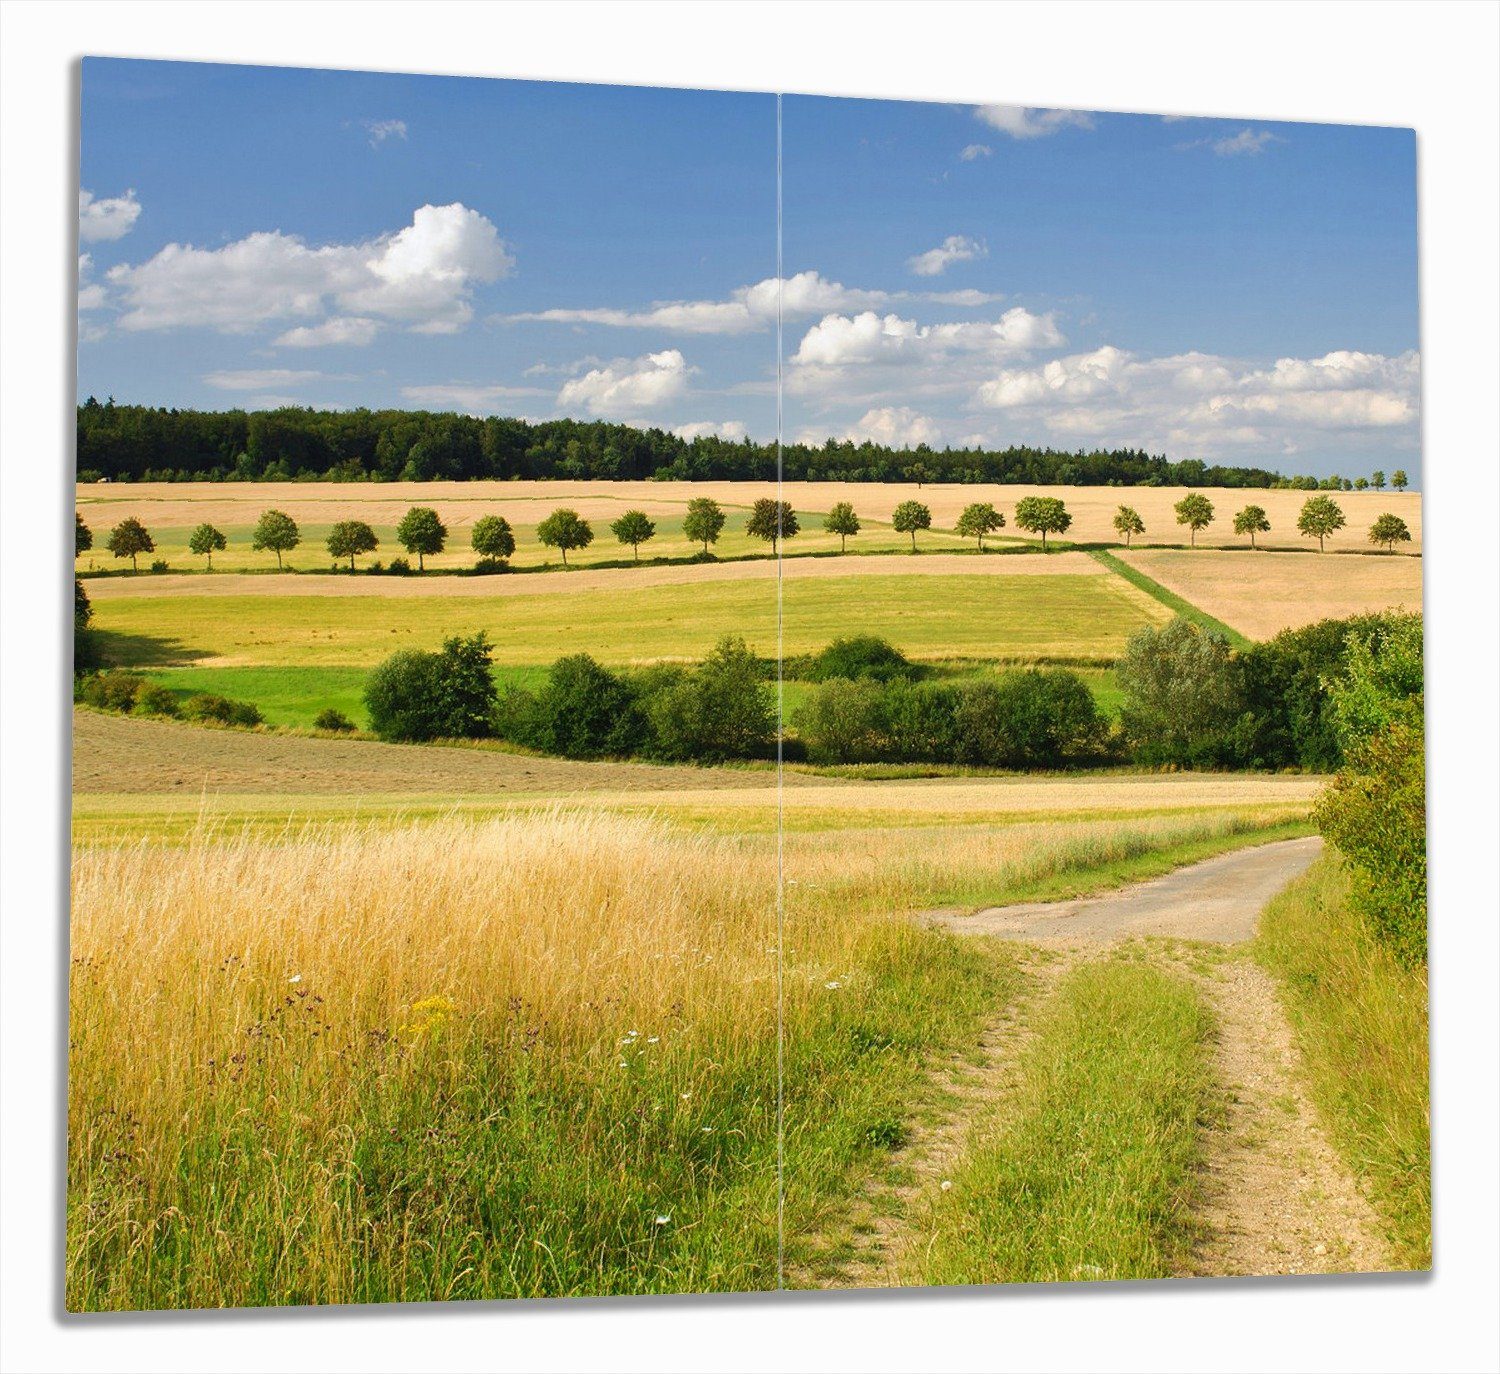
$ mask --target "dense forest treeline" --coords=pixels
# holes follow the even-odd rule
[[[101,403],[92,397],[78,408],[77,465],[80,480],[159,481],[578,479],[775,480],[776,444],[701,436],[690,441],[668,431],[612,423],[560,420],[539,422],[420,411],[302,409],[199,411]],[[1226,467],[1127,449],[1070,452],[1019,445],[1001,450],[916,448],[910,450],[830,438],[823,446],[787,445],[782,452],[786,480],[982,482],[1099,486],[1182,485],[1249,487],[1316,484],[1259,468]]]

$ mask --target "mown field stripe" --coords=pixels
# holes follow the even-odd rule
[[[944,1190],[937,1192],[911,1248],[909,1282],[942,1285],[1166,1277],[1177,1271],[1191,1244],[1190,1202],[1199,1147],[1198,1123],[1212,1103],[1211,1016],[1190,981],[1147,964],[1111,957],[1068,972],[1036,1019],[1036,1038],[1022,1056],[1016,1090],[976,1127]]]
[[[1101,548],[1086,548],[1089,555],[1104,566],[1178,615],[1207,629],[1223,635],[1233,647],[1240,649],[1248,648],[1252,642],[1247,636],[1197,607],[1138,569],[1128,564],[1109,551]]]

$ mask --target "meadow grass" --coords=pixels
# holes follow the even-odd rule
[[[1146,963],[1110,958],[1068,972],[1035,1019],[1036,1038],[1023,1053],[1014,1091],[977,1122],[963,1154],[950,1173],[951,1190],[937,1192],[910,1251],[908,1282],[941,1285],[1169,1277],[1191,1247],[1190,1211],[1200,1119],[1211,1109],[1210,1016],[1189,980]]]
[[[295,594],[134,596],[98,600],[94,619],[108,657],[122,666],[373,666],[397,648],[435,648],[446,635],[488,632],[498,665],[533,665],[582,650],[610,664],[703,657],[724,634],[742,635],[754,651],[770,654],[776,642],[776,602],[769,585],[755,579],[513,595],[501,599],[435,594],[416,597],[320,597]],[[784,584],[784,649],[789,654],[813,652],[850,631],[850,606],[859,607],[859,631],[884,636],[914,657],[1014,658],[1109,657],[1121,652],[1130,633],[1153,620],[1153,605],[1117,579],[1071,573],[1028,578],[1019,586],[989,575],[927,574],[917,581],[899,574],[791,579]]]
[[[1313,1097],[1352,1173],[1367,1182],[1401,1268],[1427,1269],[1432,1262],[1428,998],[1426,968],[1402,969],[1372,935],[1362,918],[1349,906],[1347,873],[1336,855],[1327,855],[1266,907],[1254,948],[1257,958],[1279,980]]]
[[[81,845],[75,852],[70,991],[68,1306],[73,1310],[766,1288],[776,1285],[775,1078],[775,846],[771,836],[688,833],[648,818],[554,809],[487,820],[439,817],[424,825],[308,822],[271,834],[206,825],[182,841]],[[1018,986],[1014,959],[901,917],[936,902],[953,880],[998,891],[1126,849],[1169,846],[1205,822],[1152,820],[1019,827],[983,842],[933,831],[914,861],[911,833],[898,829],[790,849],[785,916],[787,1226],[802,1230],[901,1143],[914,1090],[932,1057],[963,1048]]]

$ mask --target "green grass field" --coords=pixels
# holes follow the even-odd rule
[[[723,634],[741,634],[757,653],[774,652],[776,604],[768,583],[757,579],[486,598],[436,595],[365,597],[171,595],[100,599],[94,618],[107,656],[124,666],[182,666],[217,659],[217,666],[373,666],[399,647],[436,647],[444,636],[486,630],[494,643],[497,664],[530,666],[583,650],[610,664],[702,657]],[[896,574],[790,580],[784,584],[785,653],[808,653],[851,631],[851,607],[856,607],[859,632],[883,635],[915,658],[1108,658],[1119,654],[1133,630],[1166,616],[1115,579],[1069,574],[1030,578],[1016,586],[994,577],[935,574],[914,581]]]

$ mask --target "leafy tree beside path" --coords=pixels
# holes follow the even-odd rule
[[[408,552],[417,554],[419,561],[419,571],[425,571],[424,556],[440,554],[446,545],[447,529],[434,509],[425,507],[411,507],[396,528],[397,539]]]
[[[1018,527],[1030,533],[1040,533],[1042,537],[1042,549],[1046,550],[1048,533],[1060,534],[1065,533],[1072,523],[1072,518],[1061,499],[1053,497],[1028,496],[1020,499],[1016,505],[1016,522]]]

